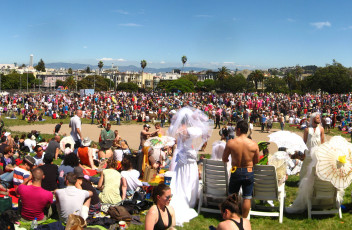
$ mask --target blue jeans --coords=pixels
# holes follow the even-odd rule
[[[13,179],[13,177],[14,171],[10,172],[5,172],[4,174],[0,175],[1,183],[4,186],[8,188]]]
[[[253,168],[249,168],[253,171],[249,172],[248,168],[242,168],[237,168],[235,172],[231,174],[229,186],[229,193],[231,194],[236,193],[237,195],[239,191],[242,186],[242,190],[243,196],[242,194],[243,199],[250,199],[252,198],[252,194],[254,183],[254,177]]]

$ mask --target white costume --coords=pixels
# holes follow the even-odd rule
[[[198,151],[206,140],[203,137],[209,133],[209,126],[207,120],[207,118],[201,111],[186,107],[178,111],[178,113],[173,116],[171,125],[168,131],[168,134],[173,137],[177,138],[177,148],[175,151],[171,168],[176,172],[171,181],[171,190],[173,197],[170,204],[175,209],[176,225],[182,226],[184,222],[188,222],[199,214],[193,209],[198,199],[199,177],[197,162],[197,155]]]
[[[315,128],[315,132],[313,127],[309,127],[308,130],[308,136],[306,146],[307,144],[308,152],[307,151],[306,154],[300,173],[300,180],[302,180],[307,172],[307,168],[309,164],[310,164],[312,160],[311,151],[314,147],[320,145],[321,143],[321,136],[320,125],[316,125],[318,126]]]
[[[317,161],[315,154],[316,150],[321,143],[321,138],[320,125],[318,124],[314,131],[312,125],[314,118],[319,114],[314,112],[311,116],[310,123],[308,130],[307,145],[308,151],[306,151],[306,155],[300,172],[300,180],[298,193],[296,198],[293,203],[290,207],[286,208],[286,212],[291,213],[301,213],[305,211],[307,207],[307,200],[312,197],[314,181],[315,181],[315,168]]]

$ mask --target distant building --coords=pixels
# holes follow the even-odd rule
[[[30,57],[29,66],[32,67],[33,67],[33,54],[31,54]]]

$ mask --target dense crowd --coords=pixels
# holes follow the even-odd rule
[[[30,221],[37,217],[39,221],[50,216],[54,195],[60,220],[66,222],[71,213],[79,214],[85,219],[93,215],[97,215],[102,208],[102,204],[117,204],[131,197],[144,184],[139,180],[145,172],[145,164],[156,170],[173,165],[171,161],[176,151],[179,155],[185,148],[177,150],[177,145],[193,138],[188,127],[183,127],[185,134],[181,142],[177,137],[181,134],[174,134],[178,144],[160,149],[144,148],[145,141],[150,137],[160,137],[165,135],[163,128],[166,122],[172,122],[172,118],[176,117],[181,108],[187,106],[205,114],[208,118],[197,118],[204,122],[209,118],[214,121],[215,128],[220,128],[221,139],[232,142],[236,134],[247,138],[247,131],[253,130],[253,123],[261,124],[263,132],[265,127],[269,132],[273,122],[279,122],[283,130],[285,125],[296,125],[302,129],[308,127],[309,116],[316,112],[321,113],[323,127],[327,129],[336,127],[345,132],[351,132],[351,94],[339,95],[317,94],[295,95],[267,93],[240,93],[236,94],[186,93],[182,94],[110,92],[105,92],[92,95],[64,94],[45,94],[4,96],[0,98],[0,111],[2,115],[0,151],[2,166],[0,191],[6,194],[13,185],[22,202],[21,215],[24,221]],[[47,119],[64,119],[70,117],[71,141],[66,140],[64,146],[60,146],[61,138],[59,134],[62,122],[55,127],[53,139],[44,141],[35,130],[25,135],[12,137],[10,132],[3,131],[4,119],[22,119],[31,122],[38,122]],[[158,221],[166,218],[169,227],[175,224],[175,212],[172,208],[168,209],[171,197],[168,187],[155,188],[158,196],[153,197],[157,206],[153,206],[147,219],[161,225]],[[111,124],[131,120],[144,123],[153,122],[156,130],[151,131],[150,124],[145,124],[140,132],[141,141],[139,150],[129,150],[128,141],[119,136],[118,131],[111,130]],[[98,145],[92,143],[89,137],[84,137],[81,132],[81,118],[89,119],[93,123],[101,124],[102,128]],[[238,217],[237,206],[231,206],[230,200],[237,202],[237,197],[232,197],[225,203],[231,208],[227,215]],[[203,148],[207,138],[206,133],[200,132]],[[244,196],[244,200],[252,198],[250,188]],[[63,158],[62,164],[58,166],[52,163],[59,158]],[[232,127],[234,123],[240,124],[245,131]],[[28,152],[35,156],[20,156],[24,152]],[[249,168],[257,163],[258,159],[250,163]],[[243,120],[250,123],[249,127],[242,124]],[[92,170],[100,177],[92,177]],[[198,172],[195,172],[196,180],[198,184]],[[255,149],[255,156],[258,157],[258,149]],[[232,190],[237,194],[239,187]],[[161,215],[159,207],[164,209]],[[226,152],[227,157],[233,153]],[[221,130],[220,123],[225,125]],[[166,199],[161,203],[161,198]],[[190,204],[190,209],[195,206]]]

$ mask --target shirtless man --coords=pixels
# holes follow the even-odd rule
[[[236,193],[237,195],[241,186],[243,193],[242,217],[247,218],[251,205],[252,192],[254,179],[253,166],[258,163],[259,159],[259,148],[257,144],[253,141],[247,137],[248,127],[248,123],[242,120],[237,123],[236,130],[235,129],[237,138],[229,140],[226,145],[222,159],[226,164],[229,160],[229,155],[231,154],[232,161],[232,165],[230,181],[229,186],[229,193],[231,194]]]
[[[139,149],[141,150],[144,146],[145,141],[151,136],[155,136],[159,132],[158,128],[157,130],[153,132],[149,132],[150,126],[149,124],[145,124],[143,127],[143,129],[140,134],[140,145]]]

